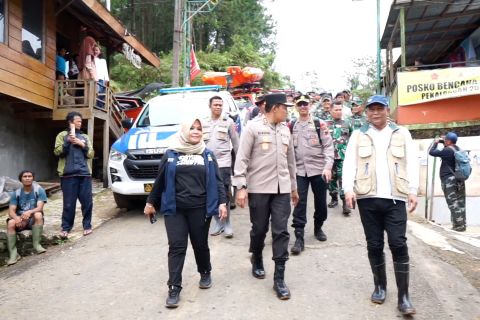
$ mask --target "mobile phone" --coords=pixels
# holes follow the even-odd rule
[[[355,210],[356,206],[356,201],[353,201],[352,199],[352,209]]]
[[[152,214],[154,215],[150,215],[150,223],[153,224],[156,222],[157,222],[156,214]]]

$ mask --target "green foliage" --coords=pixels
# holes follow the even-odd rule
[[[358,58],[353,61],[354,66],[353,68],[353,72],[346,74],[347,82],[349,86],[352,91],[353,96],[358,96],[364,101],[376,92],[377,85],[376,74],[376,59],[371,56],[364,57]]]
[[[274,23],[259,0],[221,0],[212,12],[199,14],[194,17],[192,26],[194,43],[198,61],[202,71],[225,71],[228,66],[249,66],[261,68],[265,72],[262,84],[265,88],[274,88],[283,87],[287,81],[279,74],[271,69],[275,58],[274,47]],[[112,13],[118,17],[129,29],[134,34],[155,52],[159,52],[160,66],[159,71],[144,64],[140,70],[135,68],[121,55],[116,55],[113,59],[111,70],[112,85],[119,90],[129,90],[137,88],[151,82],[160,82],[171,83],[173,32],[174,0],[166,1],[112,0]],[[191,85],[202,85],[201,77],[197,77]]]

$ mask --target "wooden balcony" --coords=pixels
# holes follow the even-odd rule
[[[66,116],[69,112],[75,111],[81,114],[83,119],[88,121],[88,134],[92,142],[97,155],[101,154],[103,172],[104,184],[107,184],[107,170],[108,160],[111,143],[111,138],[118,139],[124,132],[122,125],[122,120],[127,118],[125,114],[121,109],[119,103],[115,98],[111,89],[98,83],[93,80],[57,80],[55,83],[55,94],[53,112],[52,116],[53,120],[65,120]]]

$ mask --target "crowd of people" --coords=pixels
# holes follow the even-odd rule
[[[200,278],[199,287],[206,290],[212,286],[210,254],[207,237],[222,234],[227,238],[234,237],[230,209],[233,201],[242,208],[248,205],[251,225],[249,250],[252,276],[263,280],[267,273],[262,262],[267,232],[272,230],[273,288],[279,300],[290,299],[291,293],[285,281],[285,272],[289,254],[300,255],[305,249],[305,232],[308,218],[307,201],[310,186],[314,195],[313,234],[318,241],[328,241],[323,227],[327,220],[328,208],[336,208],[342,200],[342,214],[348,218],[357,204],[367,244],[367,251],[374,282],[371,302],[381,304],[385,301],[387,284],[384,236],[386,231],[392,256],[398,295],[398,310],[405,315],[415,314],[415,310],[409,298],[409,256],[406,235],[407,211],[412,212],[416,209],[419,183],[419,169],[417,152],[409,131],[389,119],[389,98],[375,94],[364,102],[344,90],[333,98],[330,94],[308,96],[301,94],[290,97],[283,93],[272,93],[257,97],[256,106],[239,138],[234,122],[223,113],[223,99],[214,95],[208,102],[210,116],[204,119],[192,118],[182,124],[160,162],[159,172],[143,212],[154,224],[157,212],[163,213],[168,239],[168,293],[165,306],[172,308],[178,307],[182,288],[182,274],[189,238],[192,245]],[[93,156],[92,144],[87,135],[81,132],[82,115],[72,111],[67,116],[67,128],[58,134],[55,143],[54,154],[59,157],[58,168],[63,194],[61,237],[66,239],[74,224],[76,201],[80,201],[82,207],[84,236],[91,234],[92,203],[91,160]],[[38,253],[46,252],[39,242],[43,227],[43,207],[47,200],[44,190],[34,182],[34,172],[25,169],[18,175],[23,187],[11,196],[8,227],[9,266],[21,259],[16,249],[16,231],[32,229],[34,250]],[[442,140],[436,139],[429,152],[433,156],[442,157],[441,179],[448,205],[452,212],[453,230],[465,232],[465,184],[457,181],[454,172],[457,135],[451,131]],[[291,214],[295,240],[289,249],[290,237],[288,222]],[[444,143],[446,148],[437,151],[438,142]],[[331,199],[327,205],[327,189]],[[209,228],[213,217],[214,225]]]

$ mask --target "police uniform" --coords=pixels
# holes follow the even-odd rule
[[[233,184],[239,189],[247,188],[248,192],[248,201],[250,213],[250,219],[252,226],[250,233],[250,245],[249,250],[252,254],[251,258],[253,275],[258,278],[265,278],[265,272],[263,268],[262,252],[264,248],[270,220],[271,224],[273,260],[275,261],[274,287],[280,299],[288,299],[290,294],[284,283],[284,277],[285,263],[288,258],[288,245],[289,241],[288,222],[290,214],[290,205],[291,193],[297,190],[296,178],[295,158],[290,131],[285,123],[272,124],[268,122],[265,114],[248,122],[242,134],[235,164]],[[267,106],[278,104],[288,105],[285,94],[271,94],[266,96]],[[284,288],[276,287],[278,283]]]
[[[210,117],[203,120],[202,123],[203,138],[207,148],[212,150],[217,160],[220,172],[224,185],[227,198],[227,205],[228,215],[225,223],[221,222],[219,218],[215,215],[216,224],[213,228],[212,234],[216,235],[219,234],[225,230],[225,235],[229,237],[233,235],[230,220],[231,177],[232,157],[232,147],[236,155],[238,150],[239,140],[234,121],[226,115],[222,115],[219,119],[215,120]]]
[[[340,198],[344,201],[344,195],[342,187],[342,179],[343,161],[345,157],[345,152],[352,130],[352,128],[349,121],[343,120],[332,120],[327,121],[334,146],[334,162],[332,170],[332,179],[328,187],[332,200],[328,206],[332,208],[337,206],[338,200],[338,196],[340,193]],[[343,202],[344,212],[346,214],[350,213]]]
[[[299,201],[293,212],[293,217],[292,226],[295,230],[296,241],[291,250],[293,254],[297,254],[304,249],[304,230],[307,220],[307,201],[309,184],[311,186],[314,196],[314,233],[318,240],[327,240],[321,229],[324,222],[327,218],[327,211],[326,196],[327,184],[322,176],[324,169],[331,170],[333,165],[334,157],[334,150],[332,138],[326,123],[321,120],[310,117],[307,121],[297,120],[292,127],[292,133],[296,164],[297,173],[296,177],[299,196]]]

